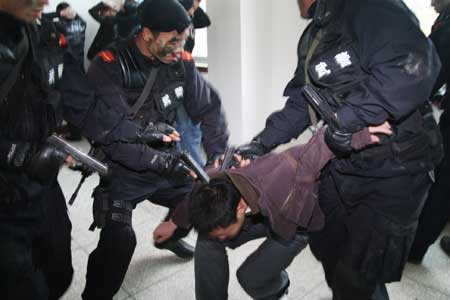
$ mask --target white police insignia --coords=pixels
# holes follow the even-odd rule
[[[342,69],[351,65],[352,65],[351,57],[347,51],[339,53],[335,56],[335,60],[336,62],[341,68]]]
[[[172,102],[169,96],[169,95],[166,94],[166,95],[162,97],[162,102],[164,106],[164,108],[166,108],[170,106]]]
[[[178,99],[182,98],[184,94],[184,90],[182,86],[178,87],[175,90],[175,94]]]
[[[317,74],[319,79],[323,77],[323,76],[330,75],[331,73],[331,71],[328,67],[327,63],[323,62],[321,62],[315,66],[315,70]]]

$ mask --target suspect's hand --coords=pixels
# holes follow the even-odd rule
[[[159,244],[164,242],[170,238],[174,233],[177,228],[177,225],[172,221],[166,221],[157,226],[153,233],[153,238],[155,243]]]

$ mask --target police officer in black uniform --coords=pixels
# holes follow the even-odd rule
[[[430,38],[435,46],[441,60],[442,67],[432,93],[432,100],[439,108],[443,110],[439,123],[444,145],[444,159],[436,170],[436,175],[435,182],[431,188],[419,221],[419,225],[409,258],[410,262],[420,263],[424,257],[429,247],[436,241],[448,222],[450,215],[450,202],[447,197],[450,193],[450,188],[449,184],[450,180],[450,119],[448,110],[450,102],[450,14],[450,1],[446,0],[433,0],[432,4],[439,15],[432,28]],[[442,249],[450,255],[450,237],[447,236],[442,238],[441,243]],[[439,95],[439,90],[446,84],[446,91],[444,95]]]
[[[71,225],[67,215],[64,197],[56,180],[59,164],[52,149],[46,146],[46,139],[55,130],[56,120],[57,94],[50,89],[47,75],[39,63],[41,56],[38,47],[38,32],[34,22],[40,15],[48,1],[7,0],[0,2],[0,183],[0,289],[3,299],[58,299],[67,289],[72,279],[73,271],[71,263],[70,236]]]
[[[90,9],[89,8],[89,13],[100,25],[100,26],[88,50],[87,54],[87,58],[91,60],[104,48],[116,40],[118,36],[117,23],[116,16],[118,11],[102,2],[99,3]]]
[[[85,39],[86,23],[67,2],[60,2],[56,8],[56,12],[43,14],[41,32],[48,37],[42,40],[47,41],[44,46],[45,50],[43,60],[44,65],[49,71],[50,79],[56,86],[61,79],[63,71],[63,56],[66,51],[61,51],[62,48],[68,48],[77,65],[84,71],[84,55]],[[81,133],[70,123],[62,127],[57,131],[61,132],[64,138],[72,141],[81,140]]]
[[[70,5],[66,2],[62,2],[57,5],[56,10],[56,14],[58,18],[58,24],[63,31],[65,37],[73,55],[79,63],[82,68],[84,65],[84,55],[85,41],[86,23]]]
[[[333,107],[340,126],[339,130],[333,131],[329,128],[326,135],[327,144],[340,157],[331,162],[322,173],[319,195],[319,204],[326,218],[326,225],[321,231],[310,234],[310,244],[313,253],[322,263],[328,285],[332,288],[334,300],[345,300],[388,299],[384,283],[400,280],[417,225],[417,221],[430,183],[428,173],[434,166],[433,159],[438,162],[441,148],[437,126],[431,115],[420,111],[428,99],[439,70],[440,64],[434,48],[421,31],[416,19],[403,2],[391,0],[380,1],[370,0],[298,0],[302,16],[313,19],[301,37],[298,48],[298,65],[294,77],[287,85],[284,95],[290,98],[283,109],[272,114],[267,120],[265,129],[249,144],[240,147],[240,152],[245,155],[261,155],[299,135],[314,121],[302,89],[307,82],[314,85]],[[349,148],[351,135],[364,127],[383,123],[387,119],[396,131],[392,138],[385,138],[384,144],[354,153]]]
[[[192,258],[193,248],[180,240],[189,230],[185,224],[174,223],[171,219],[179,203],[191,189],[192,184],[191,171],[180,159],[174,143],[149,144],[142,140],[133,141],[120,139],[121,134],[128,136],[129,132],[145,132],[145,128],[162,123],[173,125],[177,108],[182,104],[194,120],[201,122],[207,156],[212,162],[224,151],[228,138],[227,128],[218,94],[202,77],[195,67],[192,57],[182,50],[191,21],[185,10],[177,0],[146,0],[139,7],[139,15],[143,29],[136,38],[102,51],[93,61],[88,71],[89,83],[93,83],[94,92],[86,95],[95,95],[96,101],[82,123],[84,134],[99,144],[105,155],[111,170],[110,180],[102,182],[94,193],[95,225],[102,228],[97,248],[90,254],[83,299],[111,299],[120,288],[135,248],[136,239],[131,222],[132,211],[138,203],[148,199],[152,202],[170,208],[163,232],[155,236],[156,247],[170,250],[180,257]],[[173,140],[177,141],[176,132],[172,131]],[[87,91],[81,87],[81,92]]]
[[[42,17],[39,21],[37,26],[39,34],[39,48],[41,56],[41,64],[45,72],[48,73],[49,83],[52,88],[57,88],[58,85],[62,77],[64,69],[63,58],[68,46],[66,37],[64,34],[65,30],[60,25],[56,18],[54,18],[54,13],[47,14],[42,14]]]

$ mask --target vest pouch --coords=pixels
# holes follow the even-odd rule
[[[406,163],[418,160],[424,160],[427,156],[429,149],[429,139],[426,133],[422,133],[413,137],[406,141],[402,142],[392,142],[392,150],[395,159],[401,163]]]

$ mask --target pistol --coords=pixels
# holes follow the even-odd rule
[[[62,138],[54,134],[47,139],[48,143],[66,155],[72,156],[77,162],[82,164],[96,172],[97,172],[102,176],[107,176],[109,172],[109,169],[107,165],[99,161],[93,157],[72,145]]]
[[[219,171],[222,172],[230,168],[234,165],[234,160],[233,162],[235,151],[236,153],[236,148],[233,146],[229,146],[231,147],[227,147],[226,151],[225,151],[223,160],[221,165]]]
[[[304,94],[308,102],[316,111],[320,116],[324,122],[330,126],[333,131],[340,131],[341,127],[338,120],[336,115],[329,104],[328,100],[322,95],[320,93],[315,87],[309,84],[306,84],[303,89]]]
[[[197,176],[200,181],[204,183],[209,183],[210,179],[208,175],[205,171],[197,162],[187,151],[183,151],[181,154],[181,158]]]

